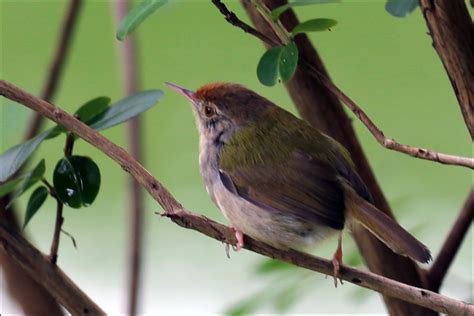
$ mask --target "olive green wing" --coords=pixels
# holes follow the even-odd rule
[[[221,165],[220,175],[225,187],[231,192],[252,203],[272,212],[288,214],[316,224],[323,224],[336,229],[342,229],[344,225],[344,192],[336,170],[326,162],[303,152],[295,150],[284,160],[267,162],[265,158],[261,157],[260,163],[243,166],[235,166],[227,169]]]

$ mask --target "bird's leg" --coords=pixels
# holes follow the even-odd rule
[[[242,232],[236,228],[234,227],[231,228],[234,230],[236,239],[237,239],[237,244],[235,246],[235,251],[238,251],[244,247],[244,236]]]
[[[337,277],[339,273],[340,267],[342,263],[342,259],[343,255],[342,250],[342,231],[339,235],[338,240],[338,246],[333,256],[332,262],[334,270],[333,269],[334,275],[333,273],[335,287],[337,287],[337,283],[338,283]],[[342,285],[342,281],[341,279],[341,283]]]

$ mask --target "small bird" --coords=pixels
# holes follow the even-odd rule
[[[166,84],[181,94],[191,103],[200,136],[199,147],[200,151],[199,158],[200,172],[210,197],[223,213],[234,229],[237,241],[236,250],[244,247],[244,234],[280,249],[304,250],[329,236],[339,234],[338,245],[332,260],[335,281],[342,261],[341,237],[343,228],[353,222],[358,222],[396,253],[423,263],[429,262],[431,258],[429,249],[392,219],[374,206],[369,191],[356,171],[348,151],[337,141],[258,94],[240,85],[231,83],[216,83],[204,85],[194,92],[171,83]]]

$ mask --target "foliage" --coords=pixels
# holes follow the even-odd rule
[[[123,20],[120,25],[116,36],[118,40],[122,41],[140,24],[160,7],[164,5],[168,1],[164,0],[144,0],[129,12],[129,13]]]
[[[385,6],[385,9],[392,15],[398,17],[404,17],[411,13],[418,5],[418,0],[388,0]]]
[[[12,194],[8,207],[19,197],[40,181],[46,184],[36,188],[30,196],[23,225],[24,228],[40,208],[49,194],[59,202],[74,208],[78,208],[92,204],[98,195],[101,180],[99,168],[93,160],[87,157],[67,154],[59,160],[53,174],[53,186],[49,184],[45,177],[45,159],[41,160],[33,170],[20,175],[16,175],[19,170],[38,148],[43,141],[65,134],[72,139],[71,147],[75,139],[63,126],[56,125],[28,141],[13,147],[0,155],[0,197],[10,193]],[[103,130],[120,124],[136,116],[152,107],[161,99],[163,92],[159,90],[150,90],[141,92],[123,99],[110,106],[110,97],[100,97],[92,99],[79,107],[74,116],[86,124],[97,130]]]

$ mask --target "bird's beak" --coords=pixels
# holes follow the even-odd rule
[[[175,84],[169,82],[165,82],[166,85],[176,91],[183,96],[194,105],[196,104],[196,99],[193,91],[180,87]]]

